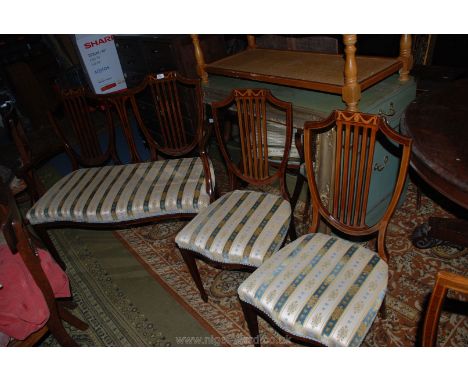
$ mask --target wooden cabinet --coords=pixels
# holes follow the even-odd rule
[[[293,111],[294,127],[302,128],[306,120],[316,120],[326,117],[333,109],[344,109],[345,105],[340,95],[310,90],[300,89],[280,85],[221,76],[211,75],[208,82],[204,87],[205,97],[205,102],[219,101],[225,98],[232,88],[267,88],[271,90],[273,95],[280,99],[293,103]],[[405,82],[401,82],[398,75],[394,75],[364,90],[361,97],[359,105],[360,111],[370,113],[386,115],[387,120],[392,127],[398,130],[401,116],[403,112],[416,95],[416,82],[412,79]],[[371,181],[366,219],[366,223],[370,225],[376,222],[384,212],[389,203],[397,176],[398,156],[393,147],[382,142],[376,145],[373,161],[373,175]],[[327,162],[319,164],[323,171],[327,166]],[[325,146],[323,150],[333,149]]]
[[[176,64],[172,54],[172,46],[170,38],[157,36],[122,36],[116,35],[115,40],[117,51],[128,88],[134,87],[142,81],[146,74],[153,72],[158,73],[176,69]]]
[[[192,41],[189,35],[115,35],[114,37],[119,57],[126,81],[129,88],[136,86],[144,77],[147,73],[159,73],[172,70],[175,70],[190,78],[197,78],[196,63]],[[217,60],[226,56],[226,47],[223,35],[201,35],[200,42],[205,54],[206,59],[208,63]]]

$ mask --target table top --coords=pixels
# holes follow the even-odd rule
[[[413,138],[411,165],[418,174],[430,185],[449,199],[468,210],[468,79],[453,82],[452,86],[420,96],[408,106],[401,120],[401,132]]]
[[[342,55],[299,51],[287,51],[255,48],[232,55],[206,65],[205,69],[208,73],[224,75],[239,78],[254,80],[337,94],[341,94],[344,83],[344,59]],[[358,75],[357,79],[363,90],[373,85],[399,70],[402,66],[401,61],[396,58],[361,56],[356,56]]]

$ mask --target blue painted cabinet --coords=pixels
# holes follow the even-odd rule
[[[345,107],[340,95],[331,94],[315,91],[299,89],[265,83],[219,76],[211,75],[208,83],[204,88],[206,102],[218,101],[225,98],[232,88],[269,88],[273,95],[280,99],[291,102],[294,107],[294,127],[302,127],[306,120],[314,120],[324,118],[334,109],[344,109]],[[413,79],[400,83],[398,75],[393,75],[363,91],[359,105],[359,110],[363,112],[377,114],[381,113],[387,116],[387,120],[392,127],[399,130],[399,124],[402,113],[416,95],[416,85]],[[395,156],[391,147],[387,145],[378,143],[375,150],[373,168],[374,173],[371,181],[367,212],[366,223],[372,225],[384,212],[389,202],[397,176],[398,157]]]

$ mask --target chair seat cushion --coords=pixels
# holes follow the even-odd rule
[[[375,317],[385,296],[387,286],[388,266],[376,253],[354,243],[328,235],[317,233],[304,235],[286,246],[266,261],[241,284],[238,291],[241,300],[256,307],[270,317],[280,328],[293,335],[313,340],[328,346],[359,346],[363,340]]]
[[[281,197],[266,193],[251,191],[237,190],[224,195],[206,209],[201,212],[188,224],[182,229],[176,237],[176,243],[182,248],[188,249],[203,255],[212,260],[223,263],[240,264],[245,265],[258,266],[280,248],[288,231],[291,213],[291,205]]]
[[[44,194],[27,213],[27,217],[32,224],[55,222],[113,223],[172,214],[191,213],[197,213],[209,205],[209,197],[206,191],[206,185],[201,158],[184,158],[124,165],[118,165],[76,170],[63,178]],[[210,162],[211,177],[214,181],[214,171]]]

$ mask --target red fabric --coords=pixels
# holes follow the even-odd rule
[[[11,337],[22,340],[45,325],[49,317],[49,311],[44,297],[41,291],[34,281],[32,276],[23,262],[20,254],[12,254],[7,245],[2,245],[0,248],[0,284],[3,286],[0,289],[0,332],[3,332]],[[43,270],[48,278],[52,288],[56,297],[70,297],[70,292],[68,278],[61,268],[57,265],[49,253],[43,250],[39,250],[39,256]]]

